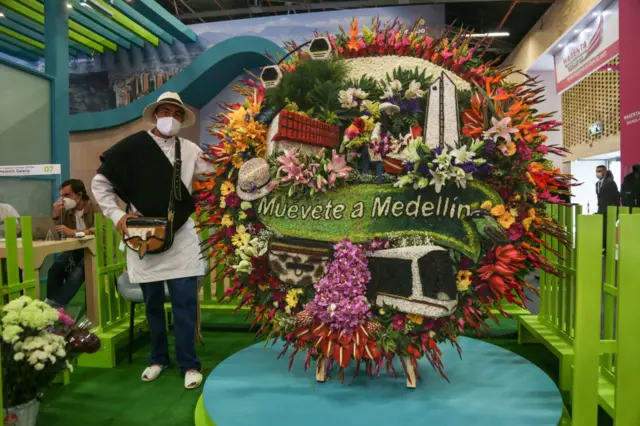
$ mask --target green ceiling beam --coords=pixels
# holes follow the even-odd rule
[[[173,44],[174,38],[170,34],[148,19],[142,14],[121,0],[109,0],[111,5],[136,22],[169,44]]]
[[[31,44],[12,37],[0,32],[0,41],[10,44],[24,51],[42,56],[44,58],[44,50]]]
[[[86,38],[113,51],[117,51],[118,48],[116,44],[95,32],[79,24],[70,18],[68,24],[70,32],[72,30]],[[43,15],[44,13],[44,5],[36,0],[18,0],[22,3],[37,12]],[[95,47],[88,44],[88,47],[91,47],[97,50]]]
[[[37,54],[25,51],[13,45],[2,40],[0,40],[0,52],[25,60],[33,62],[38,60],[43,56]]]
[[[25,27],[44,35],[44,26],[28,18],[23,15],[12,10],[7,7],[0,5],[0,13],[3,13],[8,20],[15,22]]]
[[[101,13],[95,10],[87,3],[84,4],[77,0],[68,0],[73,5],[75,10],[83,14],[97,23],[113,32],[118,34],[123,38],[136,45],[139,47],[144,47],[144,40],[121,26],[108,19]]]
[[[0,33],[13,38],[20,41],[28,44],[37,48],[44,50],[44,43],[38,41],[17,32],[9,28],[0,25]]]
[[[159,44],[159,38],[126,16],[103,0],[89,0],[90,5],[98,4],[100,8],[107,11],[112,16],[113,20],[139,36],[150,43],[157,47]]]
[[[0,19],[0,26],[6,27],[34,40],[38,42],[45,43],[44,33],[37,30],[38,27],[28,26],[23,25],[22,22],[33,22],[7,9],[0,7],[0,12],[5,14],[5,19]],[[69,52],[71,56],[77,56],[77,50],[70,47]],[[9,17],[19,18],[15,21]],[[90,55],[91,50],[87,49],[87,51]],[[35,23],[33,24],[40,25]]]
[[[15,0],[0,0],[0,4],[4,5],[16,12],[44,26],[44,16],[30,8],[23,5]],[[69,38],[73,41],[86,46],[87,48],[91,49],[89,54],[92,55],[94,50],[100,53],[104,53],[104,47],[101,45],[81,35],[74,31],[69,30]]]
[[[109,30],[99,25],[90,19],[81,14],[77,11],[72,9],[73,10],[69,10],[69,14],[70,18],[79,23],[103,37],[117,44],[118,45],[127,49],[130,49],[131,43],[125,39],[116,34]]]
[[[194,31],[193,31],[165,9],[153,0],[133,0],[131,4],[135,9],[143,15],[153,20],[159,26],[182,42],[185,43],[192,43],[197,40],[197,36]],[[119,4],[123,0],[118,0]]]

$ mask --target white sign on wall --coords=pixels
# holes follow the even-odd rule
[[[0,177],[17,177],[28,176],[51,175],[61,175],[61,166],[58,164],[47,164],[45,165],[18,165],[0,166]]]
[[[600,14],[558,53],[554,56],[556,83],[556,92],[560,94],[574,85],[593,72],[597,70],[619,54],[619,28],[618,5],[616,1]]]

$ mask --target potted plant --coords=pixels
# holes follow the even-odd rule
[[[91,324],[83,318],[81,321],[73,320],[63,309],[55,309],[46,303],[23,296],[5,305],[2,309],[2,337],[1,350],[3,403],[5,408],[3,417],[5,425],[26,426],[35,426],[40,406],[40,399],[47,388],[53,381],[57,374],[66,369],[72,369],[70,361],[81,352],[89,353],[97,351],[101,345],[99,339],[89,331]]]

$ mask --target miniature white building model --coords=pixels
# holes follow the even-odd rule
[[[371,276],[371,280],[368,286],[368,298],[379,307],[390,306],[403,312],[433,318],[438,318],[450,315],[455,311],[458,303],[457,296],[456,278],[452,262],[447,251],[441,247],[433,245],[396,248],[376,251],[367,254]]]
[[[452,149],[458,148],[460,135],[460,119],[456,91],[456,86],[446,73],[442,72],[441,76],[430,86],[428,96],[426,114],[425,114],[424,137],[425,141],[429,148],[448,147]]]

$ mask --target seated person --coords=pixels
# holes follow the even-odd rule
[[[20,218],[18,213],[15,208],[8,204],[0,203],[0,240],[5,240],[5,226],[4,228],[5,219],[11,217]],[[18,220],[18,234],[20,234],[20,228],[19,219]]]
[[[72,179],[62,183],[60,190],[61,198],[53,204],[53,220],[60,224],[55,227],[63,237],[76,237],[93,234],[94,228],[94,215],[101,210],[89,199],[84,183],[80,180]],[[84,256],[84,250],[75,250],[70,252],[65,252],[55,261],[48,274],[47,287],[47,299],[54,306],[66,306],[76,294],[85,279]]]

